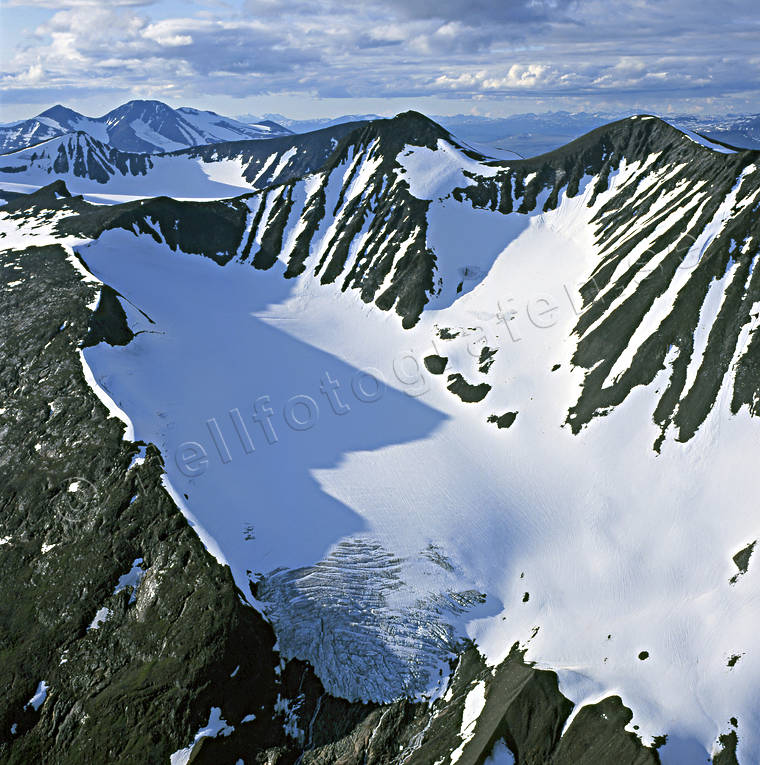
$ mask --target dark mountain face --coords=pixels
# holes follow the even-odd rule
[[[149,155],[122,152],[93,138],[87,133],[81,131],[55,137],[39,146],[14,154],[12,160],[15,164],[0,168],[0,173],[12,173],[18,178],[20,174],[31,171],[51,175],[71,176],[90,180],[100,184],[106,184],[115,176],[143,176],[153,165]]]
[[[517,165],[537,173],[532,194],[549,191],[543,210],[552,209],[564,184],[570,197],[577,193],[578,184],[585,175],[598,176],[591,201],[606,188],[610,174],[619,170],[622,162],[633,164],[652,160],[605,203],[592,220],[603,257],[583,288],[584,308],[575,331],[579,339],[573,362],[588,371],[581,397],[567,419],[576,432],[594,417],[623,402],[637,386],[648,385],[664,366],[667,354],[677,351],[669,384],[663,391],[654,416],[664,434],[672,424],[679,440],[689,440],[714,407],[723,382],[733,375],[730,409],[734,414],[745,405],[755,414],[758,400],[758,334],[753,332],[741,357],[733,363],[744,329],[756,316],[760,285],[754,266],[758,250],[743,245],[757,240],[760,230],[758,220],[760,176],[755,170],[758,154],[749,151],[726,154],[702,148],[662,121],[647,118],[622,121],[599,129],[557,151]],[[611,371],[658,298],[665,295],[679,277],[684,282],[659,326],[637,349],[629,367],[609,384]],[[695,336],[702,308],[713,282],[727,277],[724,301],[708,336],[701,360],[695,356]],[[513,173],[510,169],[463,191],[474,203],[495,209],[500,184],[502,197]],[[705,230],[714,222],[725,222],[717,235],[695,252]],[[685,391],[688,364],[698,362],[695,387]],[[656,231],[658,237],[630,264],[629,256]],[[662,182],[647,187],[647,177],[676,167]],[[533,203],[528,195],[519,209],[526,212]],[[663,197],[671,197],[666,207],[659,204]]]

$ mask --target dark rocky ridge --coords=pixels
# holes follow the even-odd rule
[[[454,193],[478,206],[509,213],[512,209],[510,191],[519,190],[526,171],[535,173],[516,212],[532,210],[541,191],[548,194],[542,210],[555,209],[560,192],[575,196],[585,176],[596,177],[589,205],[608,187],[609,174],[620,169],[623,160],[629,164],[651,160],[645,172],[639,172],[600,209],[594,220],[596,237],[603,256],[582,290],[584,305],[575,330],[579,338],[573,363],[589,370],[578,402],[569,411],[568,422],[576,433],[594,417],[623,402],[636,386],[649,384],[665,366],[665,357],[672,347],[679,349],[668,385],[662,393],[653,416],[663,434],[655,445],[658,449],[668,427],[674,424],[679,441],[689,441],[714,407],[723,381],[733,372],[730,409],[734,414],[745,405],[753,415],[760,411],[760,332],[753,332],[733,371],[730,367],[743,327],[758,313],[754,306],[760,298],[760,274],[753,268],[758,253],[760,173],[749,172],[760,157],[760,152],[744,151],[725,155],[700,146],[663,121],[652,117],[627,119],[598,129],[554,152],[510,165],[492,178],[476,178],[477,183]],[[688,277],[665,320],[637,351],[628,370],[610,384],[608,375],[658,296],[663,295],[681,269],[688,269]],[[713,280],[721,278],[732,264],[736,266],[724,302],[714,324],[692,389],[685,391],[686,372],[694,351],[694,339],[702,307]],[[704,202],[695,221],[683,211],[627,271],[614,278],[617,265],[675,211],[684,210],[697,199]],[[737,194],[728,221],[691,267],[686,254],[732,192]],[[650,214],[659,199],[670,192],[674,201],[631,235],[632,228]],[[650,174],[673,169],[667,178],[636,195]],[[612,304],[632,283],[639,286],[618,307]],[[743,250],[741,245],[751,241],[755,243]]]
[[[593,183],[589,204],[593,204],[623,163],[648,163],[599,210],[593,223],[602,258],[582,290],[584,305],[575,330],[579,339],[572,363],[589,370],[579,399],[569,412],[567,422],[575,432],[626,399],[636,386],[649,384],[664,367],[668,350],[678,348],[668,386],[662,391],[654,416],[663,434],[672,423],[679,440],[690,439],[715,405],[722,381],[732,374],[731,413],[745,406],[755,415],[760,408],[760,332],[752,333],[735,369],[729,369],[743,327],[758,313],[754,306],[760,297],[760,272],[753,269],[760,238],[759,200],[749,204],[760,187],[760,173],[747,173],[760,154],[749,150],[725,155],[699,145],[662,120],[647,116],[626,119],[600,128],[551,153],[523,161],[491,161],[461,146],[465,153],[484,162],[496,174],[486,177],[469,173],[473,184],[452,190],[453,197],[467,204],[508,214],[533,212],[542,197],[544,212],[556,208],[561,194],[576,196],[584,183]],[[102,231],[117,227],[162,237],[170,246],[205,255],[222,264],[236,256],[257,268],[270,269],[278,258],[286,227],[300,218],[300,232],[287,259],[286,278],[302,274],[324,221],[335,221],[334,232],[313,272],[322,284],[339,283],[341,290],[357,289],[363,301],[400,314],[404,327],[414,326],[431,296],[454,286],[436,283],[437,255],[427,244],[427,201],[412,196],[397,157],[408,144],[435,149],[439,140],[459,145],[444,129],[417,112],[409,112],[392,119],[341,125],[301,136],[209,146],[178,153],[202,156],[209,161],[245,155],[253,179],[275,149],[282,156],[293,147],[300,149],[273,177],[265,172],[258,180],[262,190],[226,202],[185,203],[162,197],[119,205],[71,207],[79,214],[59,223],[60,232],[96,238]],[[663,294],[681,271],[687,251],[734,190],[736,194],[735,212],[690,272],[666,320],[635,354],[629,369],[619,379],[608,381],[609,374],[657,297]],[[737,265],[699,368],[696,385],[685,391],[686,371],[694,351],[693,339],[708,289],[732,265]],[[627,255],[673,212],[689,208],[697,201],[704,202],[696,221],[681,213],[632,266],[618,276],[614,272]],[[303,207],[295,205],[294,188],[302,173],[317,174],[321,184]],[[349,166],[333,209],[327,209],[327,186],[332,173]],[[347,196],[362,160],[375,163],[360,192]],[[625,289],[640,282],[637,289],[619,306],[612,305]],[[673,203],[653,213],[658,198],[673,193]],[[653,173],[673,171],[648,189],[644,185]],[[362,243],[349,263],[349,253],[363,233]],[[741,188],[733,190],[744,172]]]
[[[741,245],[760,234],[759,202],[749,203],[760,186],[760,176],[747,175],[737,191],[732,213],[718,236],[701,253],[695,267],[684,263],[689,249],[738,183],[742,173],[760,158],[756,151],[727,155],[682,145],[662,154],[651,164],[654,171],[664,163],[685,165],[659,185],[637,196],[635,204],[629,203],[639,184],[628,184],[602,208],[595,219],[604,257],[584,289],[586,309],[580,318],[576,330],[580,338],[574,362],[589,370],[581,397],[568,419],[575,431],[597,412],[622,402],[636,385],[648,385],[665,365],[665,357],[672,347],[679,349],[667,387],[663,392],[654,414],[663,434],[672,422],[681,441],[689,440],[713,408],[723,382],[731,372],[730,365],[743,328],[751,319],[755,302],[760,298],[760,278],[754,268],[758,244],[744,249]],[[629,369],[609,386],[602,382],[656,298],[667,290],[680,268],[688,269],[688,279],[679,292],[667,317],[638,350]],[[685,391],[686,371],[694,351],[694,338],[701,310],[712,282],[724,276],[731,265],[737,265],[725,292],[725,299],[711,330],[693,388]],[[760,394],[760,338],[755,331],[735,368],[730,408],[734,414],[744,405],[755,415]],[[708,184],[703,207],[692,225],[687,214],[680,215],[644,254],[612,283],[615,266],[649,233],[676,208],[684,205]],[[624,240],[623,233],[633,222],[646,216],[659,197],[668,192],[678,193],[672,205],[657,214],[643,231]],[[632,295],[613,310],[611,302],[632,282],[640,282]],[[652,262],[665,253],[660,263],[653,269]],[[742,210],[736,207],[743,202],[748,203]]]
[[[343,124],[301,135],[286,136],[260,140],[249,140],[220,143],[180,150],[166,154],[166,156],[179,156],[197,157],[207,162],[239,158],[245,166],[244,178],[256,188],[262,189],[274,183],[284,183],[320,169],[334,150],[340,140],[359,129],[365,123],[343,123]],[[272,162],[268,170],[257,178],[268,159],[275,153],[280,157],[293,148],[298,150],[275,177],[274,172],[278,164],[276,160]]]

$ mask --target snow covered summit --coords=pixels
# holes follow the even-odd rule
[[[97,118],[90,118],[61,105],[53,106],[34,118],[0,127],[0,154],[32,146],[43,140],[71,132],[85,132],[97,140],[121,151],[136,153],[151,153],[171,151],[192,146],[236,140],[274,137],[291,134],[290,130],[270,121],[248,124],[212,112],[185,107],[174,109],[159,101],[132,100]]]

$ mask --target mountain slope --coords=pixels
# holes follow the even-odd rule
[[[276,125],[247,125],[231,119],[222,117],[212,112],[187,108],[173,109],[158,101],[131,101],[105,114],[99,121],[104,122],[107,127],[109,143],[120,150],[147,153],[177,150],[189,146],[218,143],[233,140],[264,138],[286,134],[291,131]]]
[[[258,124],[247,124],[211,112],[184,107],[175,110],[159,101],[130,101],[98,118],[89,118],[61,105],[54,106],[34,118],[0,128],[0,153],[7,153],[33,146],[44,140],[69,133],[83,132],[98,141],[121,151],[132,153],[152,153],[170,151],[197,145],[289,135],[290,130],[270,121],[265,121]]]
[[[60,194],[33,212],[8,204],[7,236],[71,242],[89,270],[119,293],[132,337],[125,346],[96,345],[83,353],[94,382],[128,415],[137,437],[159,445],[176,501],[216,559],[229,566],[238,588],[272,623],[282,656],[309,662],[330,694],[383,705],[399,697],[447,701],[450,661],[463,657],[470,640],[489,667],[502,667],[516,642],[528,659],[557,670],[562,693],[577,706],[557,731],[618,715],[612,701],[592,713],[589,708],[619,692],[646,744],[669,734],[658,755],[666,765],[709,756],[717,740],[734,740],[741,762],[754,762],[760,749],[754,691],[760,667],[752,649],[759,584],[753,562],[757,377],[756,362],[757,154],[706,145],[652,116],[614,122],[551,154],[516,162],[493,161],[461,146],[440,126],[415,113],[348,128],[324,156],[231,201],[203,203],[158,199],[105,207]],[[452,762],[485,732],[491,746],[499,726],[488,725],[489,685],[476,680],[467,689],[457,747],[441,756]],[[566,744],[550,755],[577,761],[583,746]],[[520,748],[511,731],[505,739],[513,754]]]
[[[110,347],[131,343],[137,336],[126,327],[138,314],[122,294],[96,282],[69,248],[57,245],[0,251],[3,317],[0,374],[6,395],[0,414],[1,465],[11,478],[0,485],[0,556],[5,683],[0,701],[0,757],[7,763],[106,761],[115,763],[255,761],[384,765],[391,762],[430,763],[461,749],[459,763],[483,759],[502,738],[523,756],[562,765],[593,765],[602,751],[624,765],[656,765],[656,755],[623,729],[631,715],[614,697],[589,708],[559,736],[573,706],[559,691],[555,674],[531,668],[515,650],[494,673],[471,648],[458,660],[446,699],[429,706],[401,700],[385,706],[351,704],[327,694],[311,670],[301,662],[280,660],[270,626],[242,598],[225,568],[212,558],[181,513],[165,480],[162,458],[154,447],[124,440],[124,425],[109,414],[110,400],[88,387],[86,353],[102,342]],[[24,220],[16,234],[39,239],[54,217],[90,208],[58,184],[6,206],[0,216],[4,245],[8,245],[9,220]],[[485,693],[482,720],[473,731],[465,710],[480,690]],[[164,331],[143,314],[146,331]]]
[[[83,136],[50,142],[39,150],[13,154],[13,177],[30,180],[32,170],[107,183],[118,174],[149,177],[158,162],[197,159],[209,164],[236,159],[246,181],[265,190],[251,200],[247,237],[240,254],[259,268],[268,268],[279,258],[285,259],[288,278],[302,273],[325,217],[332,218],[321,254],[312,268],[323,284],[340,280],[341,289],[359,289],[362,299],[386,310],[394,306],[409,327],[417,321],[425,304],[450,303],[469,279],[453,284],[427,243],[428,188],[417,194],[407,180],[399,135],[416,147],[442,152],[445,173],[464,173],[440,190],[479,209],[527,214],[539,207],[544,213],[557,207],[560,195],[575,196],[586,176],[596,177],[589,206],[608,188],[610,175],[620,173],[625,179],[591,220],[602,258],[581,291],[586,308],[575,329],[580,339],[573,363],[594,372],[585,381],[583,396],[568,417],[577,431],[591,416],[621,402],[635,386],[650,383],[670,348],[680,349],[673,376],[681,382],[664,393],[657,414],[664,431],[673,422],[683,440],[690,437],[709,412],[730,360],[705,338],[706,346],[696,351],[677,339],[695,336],[708,289],[715,302],[713,283],[731,271],[733,280],[724,286],[745,305],[728,341],[735,348],[743,327],[752,320],[755,290],[752,247],[758,195],[753,154],[703,146],[655,118],[625,120],[600,129],[554,153],[526,161],[474,163],[442,128],[412,113],[399,118],[322,131],[301,138],[250,144],[227,144],[156,158],[116,153]],[[738,363],[732,410],[755,405],[757,393],[748,383],[747,365],[754,359],[754,344]],[[686,370],[693,356],[701,386],[709,366],[715,370],[709,389],[695,390],[687,401]],[[634,333],[655,311],[665,309],[656,338]],[[666,305],[660,298],[677,286],[692,302],[691,313],[674,301],[677,291]],[[626,358],[633,364],[619,381],[610,379]],[[295,230],[289,247],[282,250],[286,227]],[[723,306],[735,319],[738,305]],[[349,268],[349,251],[359,246]],[[299,180],[319,168],[310,181]],[[471,166],[461,172],[455,163]],[[724,359],[716,369],[714,356]],[[714,179],[708,189],[704,177]]]
[[[83,133],[68,134],[50,139],[36,146],[3,155],[0,161],[0,188],[27,193],[59,177],[73,193],[85,193],[90,200],[111,202],[160,195],[187,198],[211,199],[229,197],[301,176],[321,167],[343,137],[355,130],[356,125],[347,124],[304,135],[220,143],[163,154],[137,154],[119,151]]]
[[[0,169],[0,173],[11,173],[14,180],[18,179],[32,185],[48,179],[46,176],[54,175],[64,177],[84,178],[104,185],[115,176],[129,176],[144,175],[151,166],[150,158],[146,155],[121,152],[91,137],[88,133],[78,132],[50,139],[31,149],[26,149],[4,156],[3,160],[6,164]]]

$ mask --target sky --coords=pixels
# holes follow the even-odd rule
[[[0,123],[32,116],[58,102],[95,117],[132,98],[160,99],[171,105],[211,109],[225,115],[278,113],[295,119],[365,113],[389,115],[411,108],[434,115],[469,114],[491,116],[562,110],[577,111],[719,114],[760,111],[760,10],[756,0],[622,0],[612,3],[601,0],[169,0],[0,0]]]

